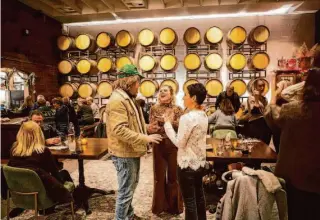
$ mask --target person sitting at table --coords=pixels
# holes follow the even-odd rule
[[[231,138],[237,138],[237,135],[235,131],[237,123],[236,117],[235,116],[235,112],[232,104],[230,100],[228,99],[223,99],[220,104],[220,105],[219,109],[215,111],[212,115],[209,116],[208,121],[210,125],[211,123],[215,124],[214,128],[213,137],[219,139],[224,139],[229,132],[231,134]]]
[[[100,120],[101,116],[100,115],[99,108],[97,104],[93,102],[93,98],[92,97],[88,97],[86,98],[87,104],[87,105],[91,107],[93,114],[95,122],[101,121]]]
[[[40,98],[37,102],[39,107],[38,108],[37,110],[41,112],[43,116],[43,123],[47,125],[48,124],[54,127],[55,127],[55,113],[52,109],[51,107],[46,106],[46,100],[44,98]]]
[[[86,125],[90,125],[94,124],[94,119],[93,112],[90,106],[88,105],[86,100],[82,99],[78,99],[78,109],[77,116],[79,121],[79,125],[85,126]]]
[[[34,104],[32,108],[32,110],[37,110],[39,108],[39,104],[38,103],[40,99],[44,99],[45,101],[45,97],[44,96],[40,94],[40,95],[37,96],[37,100]]]
[[[220,108],[220,102],[221,104],[222,100],[227,99],[231,101],[233,107],[235,112],[238,112],[239,109],[241,104],[240,101],[239,95],[234,90],[234,86],[228,85],[227,86],[226,91],[220,93],[217,98],[215,105],[216,110],[217,109]]]
[[[284,104],[281,108],[275,105],[275,93],[273,95],[266,120],[270,120],[270,123],[276,124],[281,129],[280,144],[280,149],[275,170],[275,175],[285,179],[287,187],[288,211],[288,217],[293,220],[298,219],[311,220],[320,218],[319,206],[320,202],[320,165],[319,161],[320,149],[319,145],[320,141],[320,137],[319,133],[320,127],[320,69],[310,69],[303,89],[302,101],[296,101]]]
[[[63,185],[67,182],[73,182],[71,177],[69,173],[65,170],[59,171],[57,167],[54,159],[49,149],[45,147],[45,140],[42,132],[40,126],[36,123],[32,121],[29,121],[22,124],[18,133],[16,142],[12,145],[11,154],[8,165],[14,167],[30,169],[36,172],[43,183],[44,186],[48,195],[52,200],[56,202],[63,203],[71,202],[73,199],[73,197]]]
[[[52,101],[53,105],[56,110],[55,117],[56,129],[58,130],[65,135],[67,135],[68,134],[69,118],[68,108],[65,105],[64,106],[61,98],[54,98]]]
[[[168,110],[172,110],[174,115],[174,119],[172,123],[176,131],[178,129],[179,119],[183,112],[181,108],[175,104],[175,95],[172,86],[165,85],[160,88],[158,96],[158,103],[152,106],[150,110],[150,123],[148,127],[148,133],[153,134],[160,134],[163,138],[161,142],[153,145],[153,151],[154,183],[154,187],[152,209],[152,213],[158,215],[163,212],[167,212],[173,214],[179,214],[183,212],[183,202],[177,179],[177,149],[167,136],[163,127],[164,123],[163,114]]]
[[[258,139],[269,145],[269,144],[271,140],[271,136],[272,134],[270,129],[266,123],[263,115],[268,102],[266,98],[263,94],[265,87],[266,86],[264,81],[260,79],[256,79],[253,84],[252,93],[251,97],[250,95],[247,102],[248,106],[248,133],[249,137]]]
[[[21,111],[21,116],[23,117],[28,116],[33,107],[34,103],[33,104],[32,96],[27,96],[24,101],[24,102],[20,108],[19,109],[20,113]]]
[[[206,209],[202,178],[203,179],[204,168],[206,163],[206,138],[208,126],[208,119],[206,114],[203,110],[201,106],[206,97],[207,92],[203,84],[199,83],[188,85],[186,93],[183,99],[184,101],[184,105],[190,111],[182,116],[181,117],[179,123],[178,132],[176,133],[172,125],[173,119],[174,119],[172,111],[165,113],[164,118],[165,123],[164,126],[166,134],[171,141],[178,149],[178,155],[177,159],[178,163],[178,179],[185,206],[185,220],[206,220]]]
[[[69,112],[68,110],[69,118],[69,122],[73,123],[75,131],[75,136],[78,137],[80,136],[80,129],[78,120],[77,115],[77,114],[74,107],[70,104],[70,100],[69,97],[64,97],[62,98],[63,104],[68,108]]]
[[[42,112],[38,110],[35,110],[30,113],[30,120],[36,123],[40,126],[42,131],[44,135],[45,140],[45,144],[50,146],[51,145],[58,144],[62,141],[61,140],[65,138],[65,135],[53,126],[49,124],[45,124],[44,122],[44,118]]]

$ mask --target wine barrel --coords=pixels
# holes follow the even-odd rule
[[[159,86],[157,82],[149,79],[144,79],[141,83],[139,88],[140,92],[143,96],[148,98],[149,97],[153,97],[155,95],[159,88]]]
[[[160,66],[162,70],[167,71],[175,71],[178,66],[178,61],[176,57],[173,55],[168,53],[166,54],[165,54],[161,57],[160,62]]]
[[[230,87],[231,86],[235,87],[234,88],[234,91],[240,96],[244,95],[247,89],[247,85],[246,84],[243,80],[239,79],[235,79],[228,83]]]
[[[98,60],[97,67],[100,72],[102,72],[106,73],[114,70],[115,70],[115,66],[111,58],[109,57],[102,57]]]
[[[138,40],[139,42],[142,46],[147,47],[152,45],[156,45],[157,43],[157,38],[154,33],[154,32],[149,29],[145,28],[146,29],[142,29],[139,33],[138,36]]]
[[[115,39],[113,35],[111,33],[107,32],[102,32],[98,34],[96,38],[96,43],[99,48],[106,49],[115,45]]]
[[[237,26],[233,28],[228,32],[227,39],[227,43],[229,47],[233,47],[237,48],[242,46],[246,40],[247,36],[247,32],[246,31],[243,27],[239,26]]]
[[[247,86],[247,90],[251,95],[252,93],[254,88],[253,88],[255,81],[260,80],[261,80],[265,83],[265,87],[264,91],[262,95],[265,96],[268,92],[270,88],[269,83],[266,79],[262,78],[258,78],[256,79],[252,79],[248,82]]]
[[[195,53],[189,53],[189,55],[188,53],[184,59],[184,65],[187,70],[191,71],[195,71],[199,69],[200,69],[202,63],[199,55]]]
[[[227,67],[230,71],[235,72],[242,71],[245,67],[247,62],[246,58],[244,54],[240,52],[236,52],[229,57],[227,61]]]
[[[98,95],[104,98],[107,98],[111,96],[113,90],[112,83],[113,82],[105,81],[101,81],[98,85],[97,91]]]
[[[139,66],[142,71],[149,72],[154,70],[157,66],[157,60],[152,56],[147,54],[142,56],[141,57],[139,60]]]
[[[95,51],[96,47],[95,39],[90,35],[86,34],[81,34],[77,36],[75,40],[75,44],[78,50],[86,51],[87,50],[92,52]]]
[[[75,47],[75,39],[72,37],[64,35],[62,35],[58,37],[57,41],[57,45],[59,49],[59,50],[64,51],[71,50],[69,49],[74,49]]]
[[[268,54],[266,52],[260,51],[258,52],[256,52],[253,54],[252,55],[248,61],[248,66],[250,69],[263,70],[267,68],[270,62],[270,58]]]
[[[188,28],[185,32],[183,37],[184,43],[188,46],[193,46],[197,45],[201,43],[201,34],[199,30],[198,29],[194,27],[192,27]]]
[[[124,65],[129,64],[134,64],[133,58],[132,58],[128,56],[123,56],[116,59],[116,66],[117,70],[120,70]]]
[[[206,81],[205,86],[208,95],[214,97],[219,95],[223,90],[223,85],[221,81],[217,79],[210,79]]]
[[[198,83],[200,82],[196,79],[189,79],[184,83],[183,88],[183,90],[186,95],[187,91],[187,87],[190,85],[197,83]]]
[[[205,60],[204,64],[205,68],[209,71],[213,71],[218,70],[222,67],[223,63],[223,60],[220,54],[216,53],[212,53],[208,54],[205,58]]]
[[[248,42],[250,46],[255,47],[261,46],[262,44],[266,43],[270,36],[270,32],[268,28],[267,27],[263,25],[260,25],[251,30],[248,36]]]
[[[120,30],[116,35],[116,44],[120,47],[125,49],[132,48],[135,46],[135,39],[133,35],[128,31],[124,30]]]
[[[179,90],[179,86],[178,82],[174,79],[166,79],[162,81],[160,85],[160,87],[168,85],[169,86],[171,86],[175,94],[177,94]]]
[[[69,59],[63,59],[65,60],[61,60],[58,65],[58,69],[61,74],[68,74],[73,72],[76,68],[76,61]]]
[[[223,33],[221,29],[215,26],[211,27],[206,31],[204,38],[205,43],[210,44],[214,44],[212,45],[216,44],[221,43],[223,39]]]
[[[94,60],[92,60],[87,58],[83,58],[79,60],[77,64],[77,71],[81,74],[97,74],[99,70],[98,70],[97,66],[97,62]]]
[[[177,44],[178,38],[178,37],[175,31],[172,29],[168,27],[166,28],[165,28],[161,30],[159,38],[160,38],[160,43],[164,45],[165,46],[172,46],[170,45],[175,46]]]
[[[89,82],[85,82],[81,84],[78,89],[78,93],[81,98],[94,97],[95,97],[97,89],[97,85]]]
[[[79,83],[75,83],[67,82],[68,83],[64,83],[59,89],[59,92],[62,97],[77,98],[78,94],[77,90],[78,92]]]

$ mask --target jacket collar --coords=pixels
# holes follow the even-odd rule
[[[123,90],[122,89],[118,89],[114,92],[116,92],[121,95],[124,99],[131,100],[131,99],[127,93]]]

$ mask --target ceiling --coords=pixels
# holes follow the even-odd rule
[[[23,3],[37,10],[41,11],[45,14],[63,23],[83,22],[94,21],[124,19],[143,18],[156,17],[190,15],[216,13],[236,13],[242,11],[260,12],[275,9],[287,4],[292,4],[290,13],[311,13],[320,9],[320,0],[240,0],[35,0],[19,0]]]

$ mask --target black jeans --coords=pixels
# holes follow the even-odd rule
[[[286,184],[287,188],[288,212],[288,214],[289,220],[311,220],[320,219],[320,214],[319,210],[320,204],[320,194],[309,192],[303,191],[296,188],[292,185],[292,184],[288,183]]]
[[[185,220],[206,220],[206,209],[204,193],[202,181],[203,174],[202,167],[196,171],[189,168],[184,169],[178,168],[178,179],[185,206]]]

